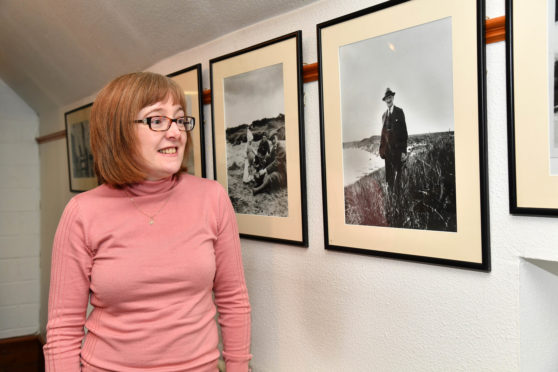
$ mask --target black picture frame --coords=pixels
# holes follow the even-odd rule
[[[555,20],[558,9],[554,1],[524,2],[506,0],[506,47],[507,103],[509,201],[509,210],[511,214],[518,215],[556,217],[558,213],[558,133],[556,94],[558,85],[556,79],[558,74],[556,58],[550,54],[555,52],[551,39],[558,37],[549,29]],[[553,144],[552,137],[557,137]],[[554,59],[554,69],[551,64]],[[554,91],[554,105],[552,100]]]
[[[417,1],[395,0],[379,4],[317,25],[324,231],[325,249],[488,272],[491,268],[490,250],[486,125],[485,34],[484,0],[474,2],[425,0]],[[371,67],[376,66],[387,75],[408,72],[391,63],[390,53],[399,53],[406,58],[407,66],[429,65],[424,56],[430,54],[428,49],[415,51],[405,45],[417,44],[424,39],[426,48],[447,48],[442,50],[448,61],[445,72],[450,80],[442,80],[453,96],[445,100],[451,109],[453,130],[440,131],[439,137],[451,144],[453,165],[453,209],[429,211],[427,202],[415,196],[419,192],[436,196],[442,195],[435,183],[443,178],[412,184],[411,178],[427,177],[427,171],[411,170],[421,161],[434,167],[435,163],[426,163],[423,156],[431,154],[441,160],[441,154],[433,142],[434,134],[425,130],[422,137],[409,131],[408,139],[397,150],[399,165],[390,160],[393,178],[386,182],[384,160],[375,163],[377,168],[367,168],[364,176],[350,177],[349,172],[358,162],[351,163],[348,150],[356,148],[358,154],[381,159],[385,118],[390,117],[382,100],[403,98],[405,86],[412,84],[418,72],[403,85],[402,78],[387,78]],[[371,116],[380,124],[374,124],[376,132],[350,140],[349,135],[351,126],[366,128],[362,121],[350,121],[350,115],[362,112],[379,103],[384,107]],[[440,227],[432,228],[427,222],[434,212],[440,214]],[[424,205],[415,222],[409,216],[418,209],[419,200]],[[421,94],[441,95],[439,91],[423,90]],[[405,121],[396,118],[391,130]],[[446,44],[439,44],[440,34],[447,40]],[[364,103],[358,97],[367,96],[371,98]],[[411,121],[412,109],[404,113]],[[436,32],[434,26],[450,32]],[[449,178],[450,171],[443,171],[444,178]],[[417,93],[412,99],[420,101]],[[349,69],[353,60],[356,67]],[[427,185],[427,190],[416,185]]]
[[[203,111],[203,96],[201,63],[199,63],[169,74],[166,76],[173,79],[180,85],[184,92],[187,103],[187,115],[194,117],[196,124],[192,133],[193,144],[188,159],[188,163],[184,162],[190,174],[205,178],[206,174],[205,145],[205,123]]]
[[[83,192],[98,186],[98,180],[94,170],[93,155],[91,149],[89,138],[89,124],[91,108],[94,103],[90,103],[65,113],[65,121],[66,135],[69,187],[71,192]]]
[[[213,156],[214,176],[228,191],[236,213],[240,237],[308,247],[307,221],[302,76],[302,31],[296,31],[210,60]],[[273,171],[267,159],[286,159]],[[263,133],[270,136],[266,143],[274,143],[274,133],[277,145],[264,146]],[[257,180],[257,173],[266,173],[261,180]],[[276,177],[273,183],[269,177],[275,172]]]

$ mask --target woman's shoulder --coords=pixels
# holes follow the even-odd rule
[[[96,209],[103,206],[106,203],[113,203],[115,198],[120,198],[122,195],[122,191],[118,189],[103,184],[94,188],[78,194],[73,196],[68,202],[68,206],[72,205],[79,206],[80,209],[86,209],[90,208]]]
[[[177,185],[177,190],[181,196],[175,200],[179,203],[185,203],[184,210],[188,210],[199,216],[205,213],[219,213],[223,205],[230,203],[228,194],[221,184],[214,180],[199,177],[188,174],[182,174]]]
[[[104,183],[89,190],[80,193],[72,197],[72,199],[80,200],[80,201],[100,198],[113,196],[121,193],[120,190],[109,186]]]
[[[182,173],[178,183],[178,187],[186,189],[189,193],[204,194],[215,195],[224,192],[223,186],[217,181],[192,175],[187,173]]]

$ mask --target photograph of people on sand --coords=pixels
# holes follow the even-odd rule
[[[304,156],[304,113],[302,95],[302,31],[296,31],[210,60],[211,102],[212,116],[214,177],[227,191],[235,211],[241,237],[304,246],[308,245]]]
[[[345,206],[345,222],[348,224],[456,232],[457,228],[456,200],[452,59],[452,19],[448,17],[435,21],[342,46],[339,50],[343,154],[343,171]]]
[[[226,147],[228,192],[236,213],[284,217],[288,216],[288,202],[286,160],[283,72],[283,65],[281,63],[224,78],[224,105],[226,132]]]

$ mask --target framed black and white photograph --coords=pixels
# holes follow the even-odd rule
[[[202,98],[203,93],[202,89],[201,64],[197,64],[181,70],[167,75],[178,83],[183,90],[186,99],[187,111],[186,115],[191,116],[195,118],[195,126],[192,132],[192,144],[187,158],[185,157],[184,165],[186,166],[188,173],[200,177],[206,177],[205,154],[203,105]]]
[[[325,237],[327,249],[353,252],[488,271],[490,267],[485,125],[484,28],[484,2],[419,0],[415,1],[390,1],[317,25],[320,74],[320,110],[321,118]]]
[[[509,164],[510,214],[558,216],[558,129],[558,8],[556,0],[544,0],[527,3],[523,1],[506,0],[506,45],[508,109],[508,140]]]
[[[210,60],[213,124],[214,176],[227,190],[237,216],[241,236],[307,246],[307,235],[303,133],[301,32],[299,31],[254,46]]]
[[[81,192],[86,191],[97,186],[98,182],[94,169],[93,156],[90,145],[90,133],[89,126],[92,103],[86,105],[65,113],[66,139],[67,141],[68,164],[70,192]]]

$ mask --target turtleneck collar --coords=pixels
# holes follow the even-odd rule
[[[170,176],[166,178],[160,180],[152,181],[144,181],[140,183],[133,184],[125,188],[130,195],[135,196],[141,196],[161,194],[170,191],[175,186],[178,181],[179,175],[175,176]]]

